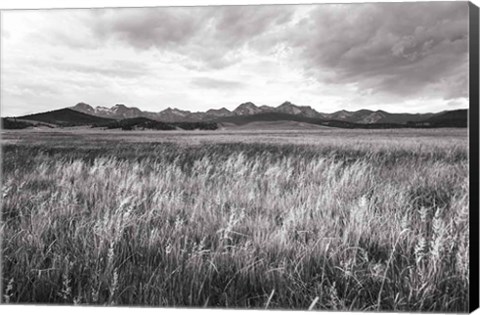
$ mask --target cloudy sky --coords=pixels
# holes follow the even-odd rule
[[[224,107],[233,109],[242,102],[251,101],[258,105],[276,106],[287,100],[299,105],[309,105],[321,112],[332,112],[338,110],[381,109],[393,112],[425,112],[468,107],[468,4],[464,2],[432,2],[428,3],[395,3],[206,7],[115,9],[43,10],[2,12],[1,46],[1,90],[2,116],[18,115],[72,106],[79,102],[85,102],[94,106],[112,106],[119,103],[137,107],[143,110],[159,111],[169,107],[195,111]]]

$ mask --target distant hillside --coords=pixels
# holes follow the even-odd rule
[[[142,117],[138,117],[136,118],[132,118],[111,122],[104,124],[97,124],[92,127],[104,127],[108,129],[112,129],[133,130],[141,129],[164,130],[174,130],[175,127],[162,122],[157,121]]]
[[[258,122],[287,121],[298,122],[338,128],[355,129],[382,129],[405,128],[433,128],[456,127],[467,127],[467,110],[458,110],[440,113],[436,115],[428,114],[429,118],[424,120],[401,123],[382,122],[368,123],[359,123],[342,120],[323,119],[319,118],[313,118],[297,115],[276,112],[262,113],[251,115],[225,117],[214,120],[219,123],[232,123],[238,126],[250,124],[256,122],[255,126],[259,126]],[[410,116],[406,113],[403,117],[410,117],[419,118],[414,115]]]
[[[415,114],[403,113],[393,114],[383,111],[377,111],[374,113],[381,115],[381,118],[380,118],[374,121],[377,123],[385,123],[404,124],[408,122],[414,122],[426,120],[435,115],[434,113]]]
[[[97,124],[113,122],[113,119],[99,117],[87,114],[67,108],[63,108],[65,109],[61,109],[42,113],[23,116],[17,118],[17,119],[24,120],[42,122],[58,125],[63,127],[72,126],[79,126]]]
[[[380,128],[389,127],[381,125],[377,126],[372,124],[359,124],[342,121],[332,120],[327,120],[323,119],[306,117],[298,115],[275,112],[271,112],[269,113],[261,113],[253,115],[237,116],[221,118],[216,120],[216,122],[223,123],[232,123],[238,125],[244,125],[249,124],[253,122],[257,122],[288,121],[298,122],[317,125],[323,126],[343,128],[373,128],[377,127]]]
[[[296,121],[291,121],[289,120],[285,121],[279,120],[277,121],[256,121],[244,124],[238,125],[231,123],[226,122],[224,123],[219,123],[221,129],[226,130],[310,130],[327,129],[331,127],[322,125]]]
[[[310,123],[317,124],[323,121],[319,119],[290,114],[277,112],[267,112],[265,113],[259,113],[251,115],[247,115],[233,116],[218,118],[213,121],[218,122],[228,122],[236,124],[241,125],[257,121],[293,121]]]
[[[421,121],[430,118],[435,114],[429,113],[422,114],[400,113],[390,113],[380,110],[375,111],[367,110],[360,110],[351,112],[349,111],[343,110],[330,114],[324,114],[324,118],[328,119],[362,124],[404,124],[408,122]]]
[[[2,129],[23,129],[36,126],[32,123],[27,121],[22,120],[18,120],[14,118],[2,118],[1,121],[1,125]]]
[[[189,122],[167,123],[162,122],[143,117],[136,118],[132,118],[106,123],[108,124],[97,124],[93,127],[104,127],[108,129],[136,130],[175,130],[179,129],[186,130],[214,130],[218,128],[217,123],[195,122]]]
[[[455,110],[443,112],[435,115],[425,120],[420,121],[416,122],[410,122],[406,125],[420,127],[440,128],[451,127],[464,128],[468,126],[468,110],[464,109],[459,110]]]
[[[179,122],[175,123],[170,124],[184,130],[214,130],[218,129],[218,127],[217,123],[213,122]]]

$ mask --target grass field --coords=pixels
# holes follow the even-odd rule
[[[302,309],[464,312],[468,310],[469,264],[468,143],[467,129],[417,130],[323,130],[264,132],[240,131],[192,132],[105,132],[73,130],[67,131],[12,131],[3,133],[2,220],[2,300],[8,303],[45,303]]]

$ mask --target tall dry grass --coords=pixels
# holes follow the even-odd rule
[[[463,145],[447,144],[415,147],[405,138],[405,147],[393,146],[347,148],[341,145],[314,146],[251,144],[229,144],[201,146],[178,146],[171,144],[113,145],[94,148],[37,147],[17,145],[4,146],[2,219],[3,301],[11,303],[49,303],[170,306],[277,308],[384,311],[467,311],[469,274],[468,170],[467,149]]]

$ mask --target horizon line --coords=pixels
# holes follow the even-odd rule
[[[118,105],[122,105],[128,108],[135,108],[143,112],[158,113],[170,109],[174,109],[191,113],[205,113],[210,110],[217,110],[226,109],[231,112],[232,112],[240,106],[244,104],[251,103],[255,106],[259,108],[262,106],[266,106],[270,107],[274,109],[286,103],[289,103],[295,106],[302,107],[309,107],[313,110],[320,114],[333,114],[341,111],[350,112],[357,112],[362,110],[366,110],[374,112],[382,111],[391,114],[421,114],[438,113],[446,111],[463,110],[470,110],[470,103],[468,107],[457,107],[445,109],[437,111],[417,112],[410,112],[406,111],[400,112],[394,112],[385,110],[380,108],[372,109],[364,107],[359,109],[355,110],[340,109],[335,111],[329,112],[320,111],[316,109],[310,105],[299,105],[294,103],[290,101],[285,101],[280,104],[276,106],[267,105],[267,104],[258,105],[251,101],[242,102],[233,109],[229,109],[225,106],[218,108],[209,108],[205,110],[192,111],[170,106],[165,107],[159,111],[145,110],[137,106],[130,106],[123,103],[116,103],[110,107],[106,106],[98,105],[92,105],[86,102],[81,101],[71,106],[64,106],[47,110],[41,111],[31,112],[20,114],[13,116],[4,116],[3,113],[4,105],[1,106],[0,111],[0,117],[4,118],[24,116],[41,113],[49,112],[57,110],[65,109],[74,107],[80,104],[85,104],[90,106],[95,109],[96,108],[101,107],[109,109]]]

